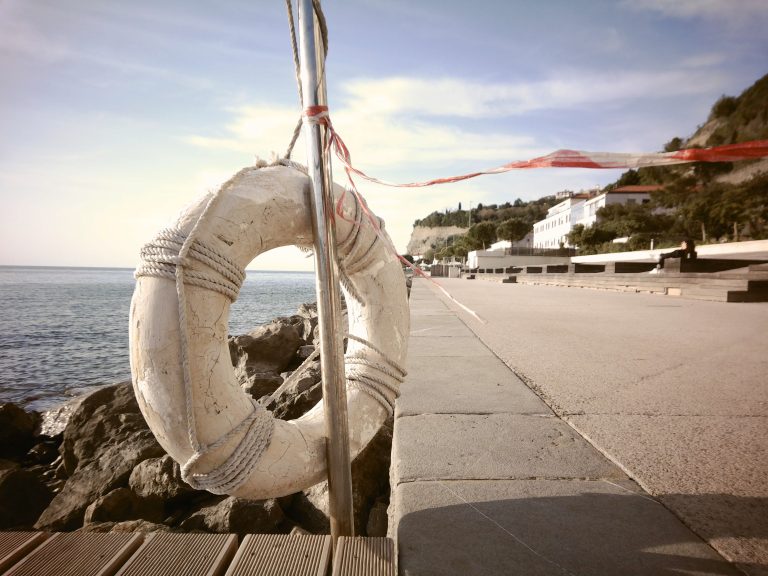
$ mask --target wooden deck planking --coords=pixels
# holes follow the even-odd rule
[[[0,573],[12,566],[38,546],[48,538],[49,534],[42,532],[0,532]]]
[[[340,537],[338,541],[334,559],[332,576],[395,576],[395,550],[393,541],[388,538],[370,538]]]
[[[0,532],[0,573],[4,576],[156,576],[177,574],[187,576],[248,576],[256,574],[263,576],[326,576],[332,572],[333,576],[395,576],[395,548],[392,540],[385,538],[340,538],[332,567],[331,537],[326,535],[251,534],[246,536],[238,548],[237,536],[233,534],[121,533],[86,533]]]
[[[229,565],[237,549],[237,537],[233,534],[185,534],[155,533],[147,536],[144,543],[119,571],[116,576],[162,576],[172,574],[182,574],[186,576],[221,576]]]

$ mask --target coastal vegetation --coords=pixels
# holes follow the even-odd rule
[[[460,203],[457,210],[436,211],[422,219],[417,219],[414,223],[414,227],[426,227],[431,228],[449,226],[469,226],[465,233],[449,235],[441,245],[434,243],[424,255],[424,260],[431,261],[435,256],[439,258],[452,257],[465,257],[469,251],[482,249],[499,240],[517,241],[525,237],[532,229],[534,223],[544,218],[550,208],[559,202],[554,196],[546,196],[532,201],[524,201],[518,198],[513,202],[485,205],[481,203],[471,210],[463,210]]]
[[[609,205],[599,210],[597,223],[590,227],[575,225],[568,235],[568,243],[584,254],[649,248],[652,239],[656,247],[679,245],[682,238],[691,237],[702,243],[768,238],[768,162],[764,159],[733,164],[728,162],[641,168],[625,172],[614,182],[606,186],[603,191],[630,185],[658,185],[660,189],[651,193],[651,203],[631,205]],[[451,225],[469,227],[465,233],[449,236],[442,245],[434,245],[424,256],[428,261],[435,257],[465,257],[469,251],[483,248],[498,240],[519,241],[530,231],[534,223],[545,218],[548,209],[560,201],[553,196],[526,202],[520,199],[499,205],[479,205],[472,212],[460,209],[436,212],[415,221],[414,226],[435,227]],[[664,151],[673,152],[681,149],[725,145],[768,138],[768,74],[736,97],[724,95],[713,104],[707,121],[689,138],[674,137],[663,146]],[[627,238],[624,243],[614,243],[617,238]]]

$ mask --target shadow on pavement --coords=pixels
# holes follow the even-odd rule
[[[682,574],[736,575],[740,573],[657,502],[643,495],[635,494],[624,495],[586,492],[576,495],[519,498],[488,501],[471,497],[465,487],[439,485],[466,503],[430,508],[405,514],[400,520],[398,535],[401,575],[504,575],[508,574],[543,575],[631,575],[678,576]],[[446,494],[441,494],[439,499],[445,500]],[[754,566],[759,571],[766,567]]]

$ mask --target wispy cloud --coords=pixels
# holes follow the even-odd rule
[[[108,70],[121,76],[136,78],[147,78],[151,80],[174,83],[189,89],[197,90],[210,89],[214,84],[206,78],[116,55],[92,45],[75,42],[55,29],[49,29],[34,20],[30,14],[24,13],[15,3],[11,2],[6,6],[0,5],[0,58],[6,53],[7,57],[14,58],[20,57],[50,65],[84,64]],[[105,77],[101,76],[98,81],[106,83]]]
[[[389,115],[412,113],[427,116],[439,116],[469,118],[489,118],[522,115],[533,111],[570,109],[591,104],[696,94],[708,90],[717,90],[724,82],[723,75],[683,68],[679,70],[632,71],[615,73],[582,71],[566,73],[544,80],[507,83],[480,83],[457,78],[427,79],[400,77],[381,79],[359,79],[344,86],[346,104],[352,110],[366,110],[370,113]]]
[[[490,159],[518,158],[541,152],[532,138],[525,136],[514,136],[501,133],[484,133],[461,129],[446,123],[422,120],[408,122],[397,118],[395,113],[367,114],[360,107],[342,107],[333,113],[333,122],[355,155],[353,160],[367,166],[399,166],[450,161],[473,160],[486,162]],[[298,110],[294,107],[270,106],[249,106],[232,110],[233,118],[220,136],[192,135],[184,137],[184,141],[196,146],[212,149],[255,153],[265,157],[274,152],[282,152],[288,141],[298,118]],[[296,148],[299,155],[303,154],[304,145],[301,141]]]
[[[428,79],[401,77],[354,80],[342,85],[341,103],[332,110],[333,119],[351,149],[362,156],[367,165],[382,166],[397,164],[424,163],[460,159],[481,161],[522,158],[544,152],[543,143],[528,135],[512,135],[502,130],[474,130],[460,127],[462,119],[507,119],[536,111],[577,109],[590,106],[619,105],[634,101],[698,94],[704,91],[718,92],[725,83],[724,75],[700,68],[707,62],[703,60],[677,70],[622,72],[611,74],[586,72],[538,81],[513,83],[483,83],[457,78]],[[276,147],[286,144],[299,115],[295,107],[272,105],[258,105],[231,109],[232,118],[220,134],[190,135],[184,138],[189,144],[212,149],[268,154]]]
[[[768,3],[764,0],[623,0],[622,5],[632,10],[639,11],[651,11],[659,13],[665,16],[687,19],[705,19],[734,26],[753,25],[760,25],[768,22]]]

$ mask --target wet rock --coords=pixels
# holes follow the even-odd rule
[[[117,488],[94,501],[86,509],[84,519],[86,525],[95,522],[117,522],[140,519],[152,522],[159,522],[165,517],[164,502],[158,498],[141,498],[127,488]]]
[[[2,403],[0,407],[0,458],[20,460],[36,442],[35,432],[40,422],[40,415],[35,412],[27,412],[15,404],[11,403]]]
[[[286,369],[291,363],[298,348],[302,343],[301,337],[296,324],[291,323],[289,319],[278,319],[266,325],[261,326],[247,334],[231,338],[229,342],[233,365],[238,366],[242,364],[248,375],[260,373],[274,373],[278,374]]]
[[[0,460],[0,529],[17,528],[29,528],[37,519],[41,513],[48,505],[53,495],[49,488],[43,483],[37,475],[19,467],[18,464],[5,460]]]
[[[181,523],[180,528],[184,531],[198,530],[219,533],[235,533],[241,536],[250,533],[277,533],[282,532],[280,526],[284,518],[283,512],[275,500],[254,501],[233,497],[228,497],[211,505],[200,508]]]
[[[139,463],[130,474],[129,486],[136,495],[143,498],[158,498],[167,501],[172,504],[191,499],[196,496],[209,493],[193,489],[183,481],[179,465],[167,454],[157,458],[151,458]]]
[[[57,436],[63,432],[71,417],[85,398],[81,396],[70,400],[60,405],[49,410],[44,411],[41,415],[40,433],[49,436]]]

